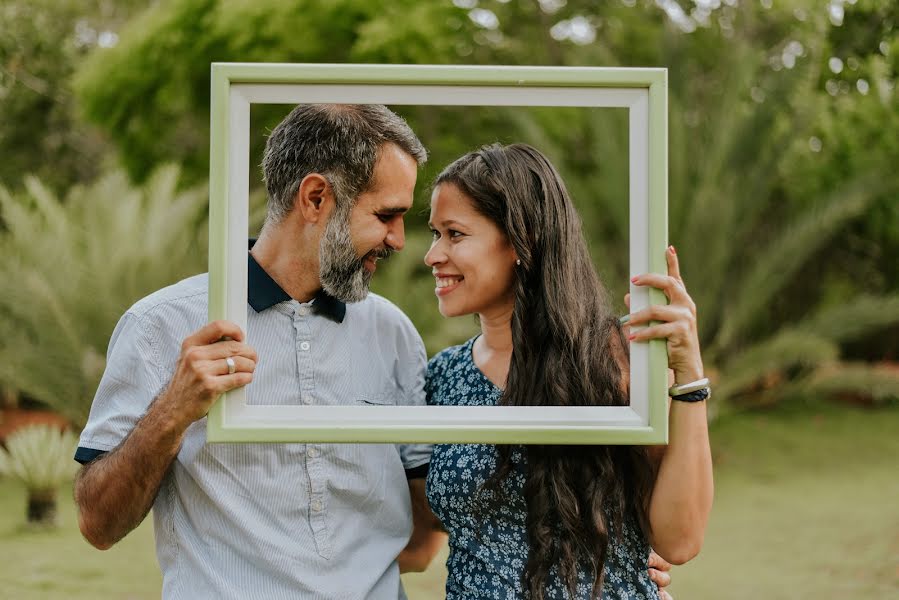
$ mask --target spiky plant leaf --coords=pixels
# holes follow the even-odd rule
[[[716,337],[712,353],[728,346],[747,330],[763,313],[762,309],[771,299],[799,270],[822,245],[826,243],[839,228],[861,213],[875,195],[872,189],[872,182],[865,178],[860,178],[835,191],[823,204],[821,209],[809,213],[799,220],[784,227],[779,236],[755,257],[751,270],[740,280],[723,317],[722,326]]]
[[[717,398],[725,400],[737,393],[745,390],[766,376],[795,366],[810,367],[836,360],[839,355],[838,347],[832,342],[813,333],[788,329],[780,332],[772,337],[745,350],[726,363],[715,391]]]
[[[834,342],[844,342],[853,340],[868,334],[874,334],[879,330],[899,323],[899,295],[881,297],[865,295],[835,306],[824,308],[796,325],[798,329],[811,332]]]
[[[77,425],[83,424],[105,363],[106,346],[115,324],[129,305],[150,292],[206,269],[205,188],[178,190],[179,169],[169,166],[158,169],[142,187],[133,187],[121,172],[110,172],[89,186],[74,186],[61,202],[36,179],[28,178],[25,191],[14,196],[0,188],[0,206],[7,229],[0,233],[0,251],[6,259],[0,265],[0,333],[5,341],[0,350],[0,381],[51,406]]]
[[[6,449],[0,448],[0,474],[16,479],[23,483],[29,493],[54,490],[73,478],[79,467],[72,459],[77,443],[76,437],[69,431],[61,431],[55,427],[47,425],[31,425],[18,429],[6,438]]]
[[[879,403],[894,402],[899,401],[899,368],[892,365],[873,365],[865,363],[840,363],[821,367],[806,377],[798,379],[786,386],[782,392],[784,397],[800,397],[808,399],[817,399],[833,397],[835,395],[848,395]]]

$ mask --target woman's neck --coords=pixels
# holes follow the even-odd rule
[[[479,313],[482,335],[476,340],[473,350],[473,359],[476,365],[486,377],[500,389],[505,389],[513,346],[512,339],[511,322],[514,305],[505,310],[490,314]]]
[[[492,353],[511,355],[512,347],[512,335],[511,324],[513,309],[509,309],[497,314],[492,315],[480,314],[479,317],[482,335],[481,340],[482,347]]]

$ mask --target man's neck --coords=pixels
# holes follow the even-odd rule
[[[312,299],[322,287],[319,277],[319,265],[317,248],[310,251],[311,241],[304,241],[299,235],[287,235],[288,229],[285,224],[265,227],[250,251],[256,261],[287,294],[297,301],[306,302]]]

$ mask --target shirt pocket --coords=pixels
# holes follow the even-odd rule
[[[390,406],[396,405],[398,392],[394,391],[381,391],[383,392],[371,393],[366,393],[359,396],[359,400],[360,404],[365,405]]]

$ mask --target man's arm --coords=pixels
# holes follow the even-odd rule
[[[429,506],[425,492],[425,478],[416,478],[408,481],[409,485],[413,516],[413,532],[407,545],[397,558],[401,573],[410,572],[421,572],[426,570],[433,558],[446,541],[447,535],[439,520],[432,512]]]
[[[157,398],[129,435],[117,448],[85,465],[78,474],[74,487],[75,500],[79,510],[79,527],[84,537],[95,547],[102,550],[108,549],[138,525],[149,512],[165,474],[178,452],[186,428],[167,409],[172,403],[163,396]]]
[[[254,350],[242,342],[243,334],[235,324],[223,321],[216,321],[205,326],[184,340],[176,371],[164,392],[157,397],[129,435],[113,451],[85,465],[75,481],[75,500],[79,510],[79,526],[84,537],[93,545],[102,550],[108,549],[138,525],[150,510],[164,476],[177,454],[188,425],[204,416],[215,399],[224,392],[247,384],[251,381],[257,358]],[[230,357],[233,362],[233,373],[226,360]],[[220,342],[226,336],[232,339]]]

